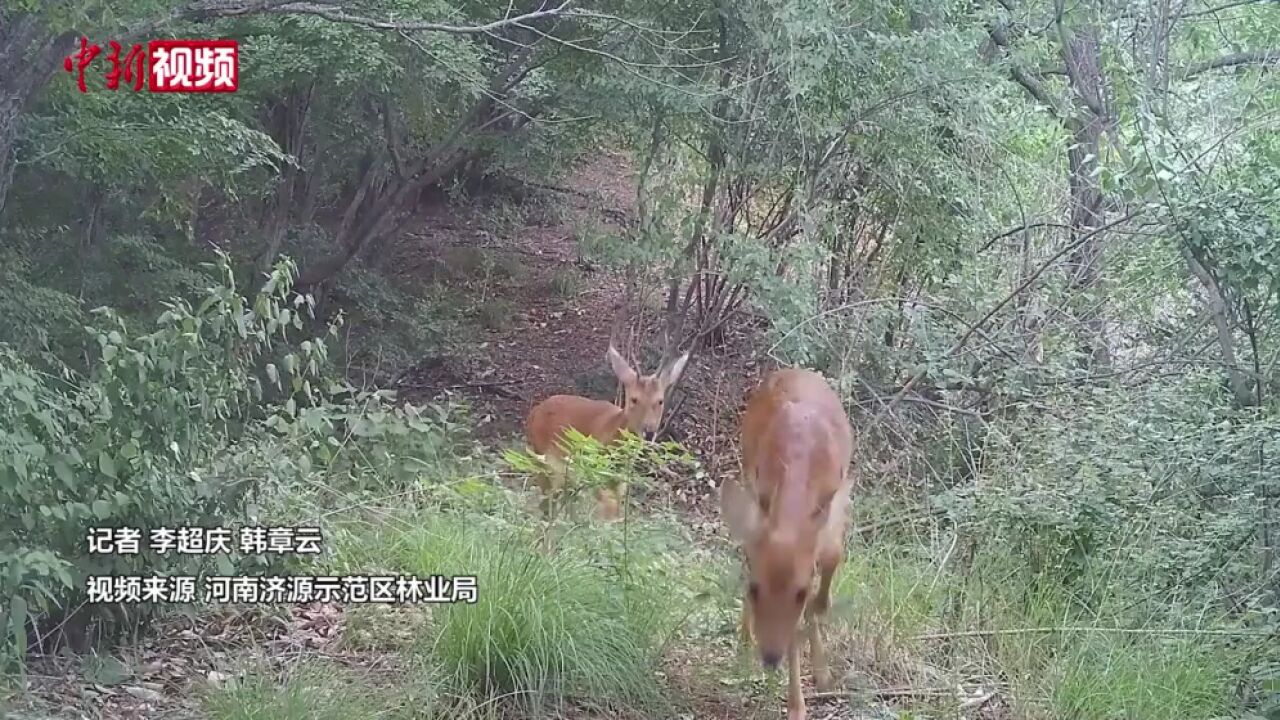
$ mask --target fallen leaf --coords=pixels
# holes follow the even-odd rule
[[[146,687],[138,686],[129,686],[124,689],[127,693],[137,698],[147,702],[157,702],[163,698],[161,693]]]

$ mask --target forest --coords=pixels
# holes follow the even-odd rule
[[[722,518],[720,488],[741,473],[740,420],[750,391],[775,368],[821,372],[844,404],[855,436],[845,549],[824,622],[831,688],[800,667],[808,719],[1280,720],[1280,4],[1271,0],[990,0],[0,0],[0,715],[9,718],[198,718],[204,720],[786,718],[787,676],[749,658],[739,640],[744,555]],[[655,439],[570,437],[569,481],[553,514],[539,507],[544,458],[526,444],[529,408],[557,393],[623,402],[611,345],[642,375],[690,356],[673,378]],[[153,92],[136,49],[170,39],[235,40],[234,92]],[[452,579],[452,601],[377,600],[378,577]],[[600,488],[619,489],[620,519],[602,522],[590,508]],[[272,597],[267,578],[293,582]]]

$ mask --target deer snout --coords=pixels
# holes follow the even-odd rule
[[[762,653],[762,663],[767,670],[776,670],[781,661],[782,653],[775,651],[766,651]]]

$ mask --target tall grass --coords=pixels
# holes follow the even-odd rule
[[[868,676],[875,686],[912,688],[911,708],[954,712],[956,685],[981,686],[997,691],[1008,715],[1015,718],[1066,720],[1196,720],[1240,716],[1243,675],[1263,657],[1280,655],[1280,647],[1264,647],[1267,638],[1196,632],[1203,622],[1158,612],[1119,585],[1106,592],[1090,574],[1069,584],[1053,573],[1029,574],[1016,546],[961,530],[956,543],[949,542],[956,529],[924,520],[924,532],[881,532],[866,542],[852,542],[834,589],[833,624],[838,657],[846,661],[852,674]]]
[[[205,700],[205,708],[211,720],[349,720],[353,718],[378,718],[382,720],[465,720],[455,708],[442,702],[430,673],[419,671],[400,674],[392,681],[379,682],[368,675],[332,662],[313,660],[288,669],[282,681],[261,668],[210,692]]]
[[[655,676],[663,642],[679,619],[651,550],[629,546],[621,556],[609,550],[611,543],[599,539],[611,531],[602,528],[564,542],[553,552],[540,551],[534,532],[520,527],[506,526],[468,514],[439,513],[391,528],[348,535],[342,561],[356,568],[380,567],[419,575],[471,575],[477,578],[477,603],[433,606],[430,622],[419,633],[418,650],[437,667],[445,687],[461,696],[499,700],[535,717],[567,703],[595,705],[604,710],[663,706],[665,698]]]

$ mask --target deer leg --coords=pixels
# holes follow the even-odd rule
[[[539,504],[545,519],[550,520],[554,517],[556,508],[556,500],[567,480],[567,467],[561,458],[549,455],[546,458],[548,468],[546,472],[538,476],[538,482],[543,496]]]
[[[790,645],[788,652],[788,687],[787,700],[788,720],[806,720],[806,708],[800,680],[799,657],[800,642],[797,637]]]
[[[831,675],[821,631],[821,624],[830,607],[831,585],[836,572],[843,560],[843,548],[841,543],[828,543],[819,551],[818,566],[820,577],[818,590],[806,607],[805,613],[807,622],[812,666],[814,671],[815,685],[819,691],[827,691],[831,685]]]
[[[607,522],[612,521],[617,519],[619,512],[617,499],[611,490],[602,487],[597,489],[595,493],[596,505],[596,516],[599,520]]]
[[[831,686],[831,675],[822,634],[821,626],[830,605],[830,590],[833,577],[842,559],[840,551],[836,550],[820,559],[820,582],[818,591],[806,609],[806,614],[812,666],[814,671],[815,685],[820,692],[829,690]]]
[[[739,654],[744,656],[749,653],[752,645],[752,633],[749,600],[744,595],[740,618],[739,627]]]

